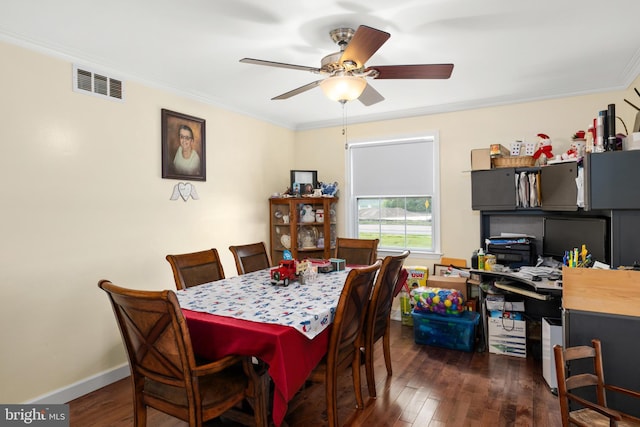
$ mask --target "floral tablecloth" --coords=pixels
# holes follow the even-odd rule
[[[316,282],[301,285],[298,281],[290,283],[288,287],[270,284],[269,269],[232,277],[178,291],[177,295],[181,308],[194,311],[252,321],[293,327],[311,340],[333,322],[336,307],[349,270],[318,274]]]

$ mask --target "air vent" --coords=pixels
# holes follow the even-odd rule
[[[80,68],[78,65],[73,65],[73,87],[74,91],[88,94],[92,94],[101,97],[105,97],[109,99],[123,101],[124,89],[122,80],[107,76],[105,73],[92,70],[85,67]]]

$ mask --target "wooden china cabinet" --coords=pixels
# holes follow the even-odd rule
[[[273,263],[277,263],[282,259],[284,250],[290,250],[294,259],[316,258],[325,259],[331,258],[335,251],[336,237],[337,197],[279,197],[270,199],[270,255]]]

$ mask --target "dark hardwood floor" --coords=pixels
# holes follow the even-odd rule
[[[472,426],[561,426],[558,400],[549,390],[541,374],[541,361],[529,357],[525,359],[477,352],[470,353],[414,344],[412,328],[393,320],[391,341],[393,365],[393,377],[387,377],[380,343],[376,344],[375,367],[378,399],[367,399],[366,382],[362,369],[363,391],[366,402],[364,410],[356,410],[350,374],[345,374],[340,383],[339,396],[339,416],[341,425],[374,427],[381,426],[405,427]],[[130,382],[127,378],[70,402],[70,426],[115,427],[133,426]],[[285,419],[289,427],[327,425],[323,386],[313,386],[304,389],[296,396]],[[148,427],[185,427],[186,423],[149,408]],[[205,424],[212,427],[233,425],[216,421]]]

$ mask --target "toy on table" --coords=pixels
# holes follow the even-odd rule
[[[271,284],[282,285],[286,287],[290,282],[298,279],[298,262],[292,259],[290,260],[282,260],[278,267],[271,269],[270,274],[270,280]]]

